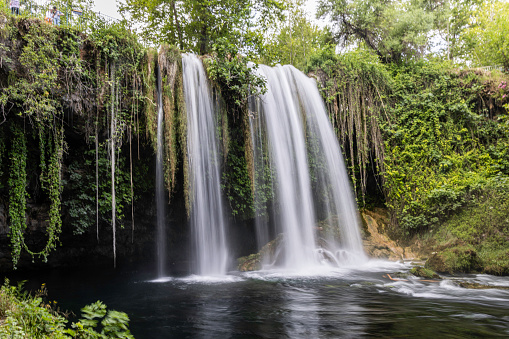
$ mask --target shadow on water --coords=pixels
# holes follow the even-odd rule
[[[309,276],[273,271],[242,273],[234,272],[230,275],[219,277],[171,277],[154,281],[154,271],[146,268],[135,270],[55,270],[30,276],[28,288],[34,290],[44,283],[48,286],[50,300],[58,300],[61,309],[68,309],[79,315],[80,307],[98,300],[105,302],[109,308],[125,312],[129,315],[131,332],[138,338],[276,338],[431,337],[441,336],[450,338],[499,337],[509,336],[509,291],[500,289],[470,290],[458,287],[452,278],[437,282],[422,282],[417,279],[394,281],[381,277],[386,273],[409,270],[410,265],[384,263],[379,266],[373,265],[360,269],[338,269]],[[482,275],[474,275],[462,278],[494,285],[509,286],[509,280]],[[18,276],[13,279],[26,279],[27,277]]]

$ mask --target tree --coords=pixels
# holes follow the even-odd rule
[[[182,50],[205,54],[210,52],[214,41],[220,38],[226,38],[230,41],[241,46],[247,51],[253,51],[261,41],[263,28],[271,22],[280,17],[284,7],[282,0],[159,0],[126,0],[125,4],[120,6],[120,13],[138,26],[142,36],[148,42],[157,44],[165,42],[176,45]]]
[[[494,1],[486,4],[479,9],[472,21],[471,27],[465,31],[463,37],[468,47],[468,53],[474,64],[486,66],[493,65],[502,65],[505,69],[509,69],[509,2]]]
[[[423,55],[429,46],[430,32],[433,28],[434,18],[434,9],[424,0],[397,1],[387,0],[320,0],[317,15],[322,18],[329,17],[335,30],[334,35],[338,42],[344,45],[364,44],[380,56],[382,60],[390,62]]]
[[[266,34],[265,41],[261,55],[260,62],[271,65],[279,63],[282,64],[290,64],[302,70],[306,63],[307,58],[316,51],[326,46],[330,40],[330,32],[326,29],[321,29],[309,21],[302,7],[304,0],[289,0],[284,19],[274,22],[272,29],[272,34]]]

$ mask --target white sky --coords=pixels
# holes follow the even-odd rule
[[[117,10],[116,0],[94,0],[95,4],[95,6],[94,10],[101,13],[115,18],[120,19],[121,17]]]

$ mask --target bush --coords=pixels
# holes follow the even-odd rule
[[[23,290],[23,283],[10,287],[8,279],[0,289],[0,317],[5,319],[0,328],[0,337],[5,338],[85,338],[93,339],[118,338],[134,338],[128,328],[129,319],[126,313],[106,309],[106,305],[99,301],[86,306],[82,310],[82,318],[76,323],[72,323],[68,329],[66,326],[68,322],[66,318],[67,314],[60,312],[56,307],[56,302],[45,302],[46,289],[44,284],[33,296]]]

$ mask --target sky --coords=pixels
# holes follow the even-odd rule
[[[117,1],[115,0],[94,0],[95,2],[95,11],[115,18],[120,19],[121,17],[117,10]]]

